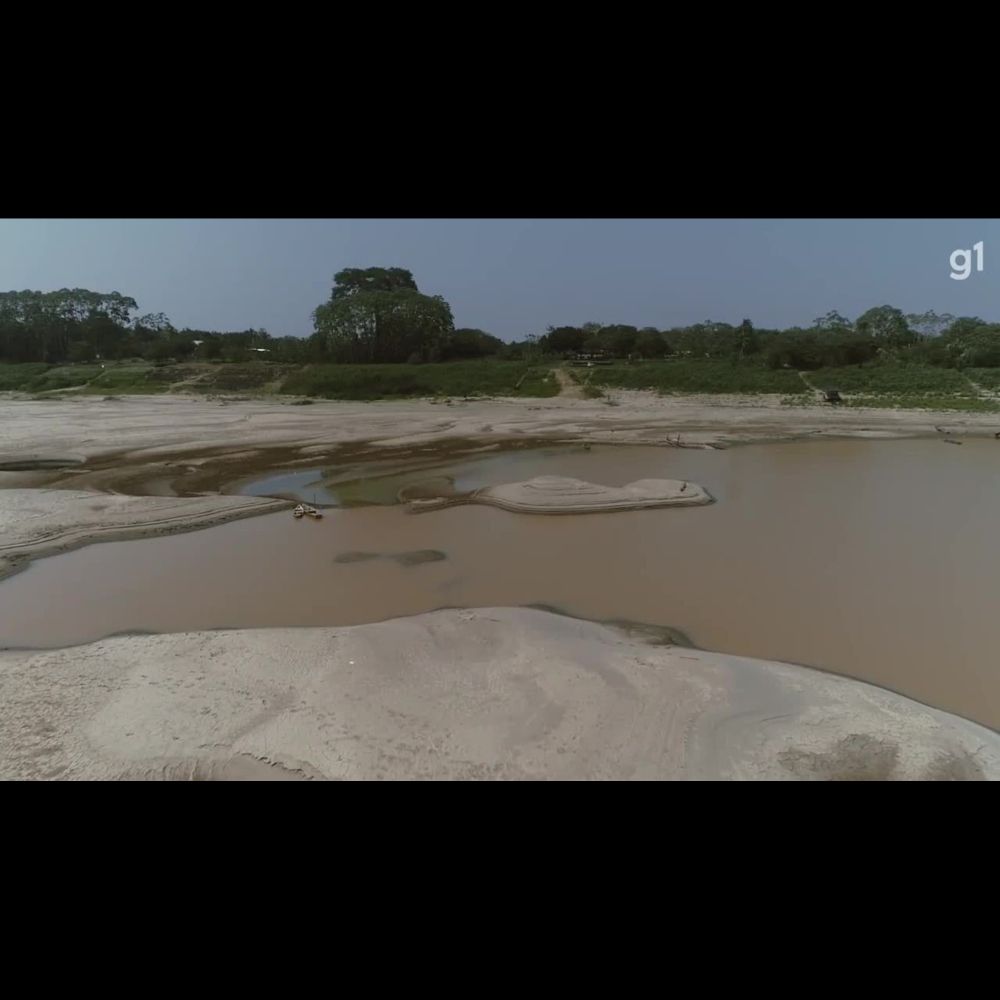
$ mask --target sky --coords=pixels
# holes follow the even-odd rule
[[[273,336],[310,334],[312,309],[329,297],[333,274],[344,267],[393,266],[411,269],[421,292],[441,295],[451,304],[456,326],[480,328],[508,340],[544,333],[547,326],[614,323],[667,328],[711,319],[736,324],[749,317],[758,328],[806,325],[833,309],[853,319],[870,307],[889,303],[908,313],[930,310],[1000,320],[1000,220],[534,219],[340,220],[336,219],[0,220],[0,290],[80,288],[120,292],[136,299],[141,312],[164,312],[176,327],[223,330],[266,328]],[[951,280],[951,253],[983,242],[983,268],[962,281]]]

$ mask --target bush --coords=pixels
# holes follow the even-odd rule
[[[852,366],[820,369],[810,374],[809,379],[818,388],[836,388],[848,393],[892,394],[897,393],[971,393],[972,389],[967,380],[958,372],[952,369],[906,364],[878,364],[867,366]]]
[[[418,365],[396,364],[355,365],[339,364],[316,364],[290,373],[281,388],[282,393],[329,398],[363,400],[401,397],[499,395],[524,396],[552,396],[558,393],[558,384],[547,369],[533,367],[526,363],[490,361],[461,361]]]
[[[678,359],[667,361],[593,368],[590,381],[592,385],[636,389],[650,389],[665,393],[770,393],[796,394],[808,391],[796,372],[787,370],[771,370],[754,364],[704,359]]]

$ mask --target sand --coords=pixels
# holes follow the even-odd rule
[[[446,495],[442,497],[410,500],[409,507],[415,512],[432,510],[463,503],[485,504],[514,512],[536,514],[591,514],[662,507],[704,505],[713,500],[703,487],[688,481],[660,479],[642,479],[617,487],[592,483],[569,477],[549,475],[535,477],[529,480],[481,488],[465,494]]]
[[[620,629],[531,609],[486,608],[446,611],[346,628],[254,630],[118,637],[60,651],[0,653],[0,777],[11,779],[531,779],[980,780],[1000,777],[1000,736],[978,725],[855,681],[799,667],[649,643]]]
[[[545,400],[493,399],[461,401],[319,402],[307,407],[268,399],[222,401],[182,395],[24,400],[0,393],[0,528],[3,532],[0,577],[32,558],[96,539],[134,537],[205,526],[213,522],[275,509],[272,503],[218,495],[227,483],[265,469],[315,466],[331,458],[413,457],[425,450],[458,446],[487,448],[532,443],[575,441],[723,447],[744,442],[844,436],[886,438],[940,434],[993,436],[1000,424],[996,415],[782,405],[777,396],[660,396],[643,392],[612,392],[611,402],[560,397]],[[100,512],[89,492],[137,494],[139,501],[113,500]],[[59,494],[37,492],[30,500],[31,516],[26,516],[24,489],[58,489]]]
[[[0,489],[0,579],[22,568],[32,559],[64,552],[92,542],[154,536],[192,530],[240,518],[271,512],[293,506],[290,502],[243,496],[175,498],[139,497],[78,491],[31,489]]]

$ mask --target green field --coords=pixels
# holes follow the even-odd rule
[[[885,394],[883,395],[857,396],[846,401],[848,406],[859,407],[917,409],[989,413],[1000,412],[1000,404],[995,401],[972,396],[962,396],[958,395],[944,396],[929,394]]]
[[[992,368],[970,368],[964,372],[970,379],[978,384],[984,389],[991,391],[1000,390],[1000,369]]]
[[[43,363],[5,364],[0,362],[0,391],[12,391],[23,390],[36,378],[44,374],[51,367]]]
[[[364,400],[407,397],[496,395],[530,397],[555,396],[560,387],[548,366],[533,367],[529,363],[497,361],[457,361],[438,364],[415,365],[405,364],[345,365],[324,364],[307,366],[288,375],[281,388],[281,393],[336,399]]]
[[[807,378],[818,389],[835,388],[846,394],[864,393],[869,394],[903,394],[926,393],[945,395],[951,393],[974,395],[974,389],[958,370],[919,365],[888,365],[853,366],[837,368],[827,368],[807,373]]]
[[[560,394],[553,362],[486,360],[420,364],[332,364],[296,365],[257,361],[234,363],[177,362],[166,363],[132,362],[51,366],[42,363],[0,364],[0,391],[108,395],[165,393],[177,387],[196,393],[265,395],[273,393],[330,399],[363,400],[422,397],[509,396],[539,398]],[[848,405],[998,412],[991,393],[1000,392],[1000,369],[969,369],[965,371],[910,364],[872,365],[820,369],[805,376],[816,389],[837,388]],[[780,394],[786,405],[813,405],[814,397],[797,373],[787,369],[772,370],[753,364],[710,360],[680,359],[566,369],[574,381],[583,386],[585,398],[600,398],[606,389],[646,389],[665,394]]]
[[[835,388],[844,394],[846,404],[855,407],[900,408],[972,412],[999,412],[1000,408],[995,401],[981,397],[964,373],[957,370],[918,365],[871,365],[823,369],[808,373],[808,380],[819,389]],[[967,371],[968,376],[988,389],[999,373],[987,369]]]
[[[45,392],[70,388],[84,385],[101,372],[100,365],[69,365],[65,366],[46,366],[45,370],[30,379],[24,387],[26,391],[35,392]]]
[[[770,369],[750,364],[736,364],[725,361],[679,359],[583,368],[577,367],[569,369],[573,378],[578,382],[600,387],[655,390],[661,393],[743,393],[752,394],[769,393],[796,394],[808,391],[795,371]]]
[[[152,377],[158,370],[148,365],[130,365],[119,367],[110,367],[90,381],[82,391],[88,394],[140,394],[165,392],[170,386],[170,381],[161,379],[157,380]]]

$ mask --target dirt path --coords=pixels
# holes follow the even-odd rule
[[[582,386],[575,382],[569,374],[564,368],[558,367],[553,369],[556,378],[560,386],[560,398],[571,399],[585,399]]]
[[[824,397],[824,392],[816,387],[809,379],[807,372],[799,371],[797,373],[799,377],[813,395],[816,401],[823,401]]]
[[[167,390],[167,394],[182,394],[189,391],[200,383],[204,382],[212,372],[210,371],[202,371],[187,377],[181,381],[170,385]]]

